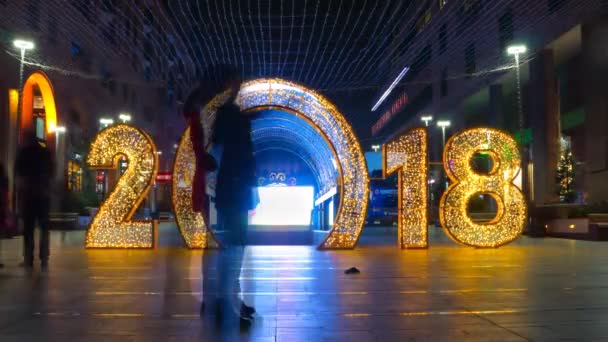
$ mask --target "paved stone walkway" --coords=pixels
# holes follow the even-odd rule
[[[440,231],[434,231],[428,250],[398,250],[393,237],[363,237],[359,248],[352,251],[320,252],[309,246],[256,246],[248,248],[243,267],[244,296],[260,313],[250,329],[235,329],[220,333],[208,319],[199,319],[198,308],[200,297],[202,252],[170,247],[141,251],[111,250],[83,250],[82,245],[83,232],[52,233],[52,258],[49,273],[41,274],[37,268],[31,275],[18,267],[21,240],[2,241],[1,260],[8,266],[0,272],[0,341],[232,341],[439,341],[608,340],[608,243],[549,239],[531,239],[524,237],[514,244],[498,249],[475,249],[458,246],[448,241]],[[344,275],[343,270],[356,265],[362,272],[358,275]]]

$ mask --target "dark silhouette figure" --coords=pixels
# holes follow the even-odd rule
[[[54,176],[54,162],[50,151],[40,144],[33,132],[25,132],[23,146],[18,152],[15,169],[17,178],[18,197],[20,213],[24,226],[24,259],[23,266],[27,268],[33,268],[34,252],[34,230],[37,222],[41,230],[40,238],[39,255],[42,269],[47,270],[49,254],[49,217],[51,190],[52,181]]]
[[[251,320],[255,309],[248,306],[239,299],[240,286],[239,279],[245,244],[245,240],[248,221],[248,211],[258,204],[254,202],[253,190],[256,190],[255,165],[251,135],[251,123],[249,117],[242,112],[235,102],[236,96],[240,90],[241,78],[237,71],[228,67],[224,67],[221,72],[223,78],[222,89],[231,89],[232,95],[228,101],[218,109],[212,142],[221,152],[216,188],[215,203],[222,233],[217,235],[221,246],[217,253],[211,252],[205,252],[205,263],[204,278],[207,278],[209,267],[217,257],[218,283],[216,287],[216,318],[225,321],[238,316],[242,320]],[[205,279],[204,292],[208,292],[210,288],[209,281]],[[205,295],[207,301],[211,298]]]
[[[2,225],[0,228],[3,234],[8,236],[9,214],[9,191],[9,182],[4,165],[0,163],[0,225]],[[4,268],[4,264],[0,263],[0,268]],[[4,236],[0,236],[1,239]]]

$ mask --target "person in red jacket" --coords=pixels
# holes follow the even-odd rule
[[[188,96],[183,108],[184,117],[186,118],[190,132],[190,138],[194,151],[196,162],[195,172],[193,182],[192,206],[194,211],[202,214],[206,223],[208,223],[209,211],[209,200],[206,194],[206,177],[208,172],[213,172],[217,167],[215,160],[207,153],[205,143],[204,130],[201,121],[201,115],[203,104],[213,96],[212,92],[199,86]]]

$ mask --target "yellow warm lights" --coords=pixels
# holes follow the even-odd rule
[[[427,154],[427,132],[424,127],[411,130],[383,146],[383,167],[384,177],[398,171],[398,189],[399,193],[398,208],[398,239],[400,248],[427,248],[427,236],[428,219],[427,210]]]
[[[509,135],[498,130],[489,128],[475,128],[462,131],[449,139],[444,149],[444,167],[451,181],[451,185],[442,196],[440,204],[440,221],[445,230],[451,238],[460,243],[474,247],[497,247],[508,243],[519,237],[524,228],[527,212],[526,204],[523,194],[512,182],[520,170],[520,157],[516,141]],[[486,223],[475,223],[469,216],[467,212],[467,205],[471,197],[485,193],[495,199],[498,208],[496,218]],[[488,153],[494,166],[487,175],[478,173],[471,167],[471,160],[476,153]]]
[[[22,127],[28,127],[31,123],[33,119],[33,109],[32,105],[34,96],[34,87],[37,86],[41,93],[44,106],[46,125],[46,129],[47,133],[54,133],[57,122],[57,112],[53,88],[51,82],[45,74],[40,72],[34,72],[28,77],[23,86],[22,117]]]
[[[277,108],[301,117],[306,120],[325,137],[336,155],[341,176],[341,204],[332,229],[320,247],[330,249],[354,248],[364,224],[367,210],[369,190],[369,178],[365,159],[358,140],[346,119],[329,101],[319,94],[302,86],[280,79],[259,79],[242,84],[237,101],[243,111],[251,111],[269,108]],[[191,200],[191,182],[194,172],[194,157],[189,140],[184,138],[188,133],[186,131],[178,148],[174,172],[174,191],[173,202],[179,226],[189,247],[194,248],[205,247],[204,237],[206,229],[202,216],[192,213]],[[203,122],[206,132],[206,138],[210,136],[215,111],[212,106],[204,111]],[[228,97],[222,94],[212,100],[221,103]],[[324,193],[327,189],[320,189],[320,193]]]
[[[187,247],[193,249],[197,249],[206,248],[213,245],[217,245],[215,238],[206,221],[201,213],[194,213],[192,205],[192,186],[195,170],[195,159],[194,150],[190,138],[190,131],[188,127],[182,136],[177,149],[173,168],[172,191],[172,201],[177,224],[181,235]],[[225,92],[216,96],[207,104],[203,110],[202,120],[205,133],[205,145],[209,144],[212,133],[213,122],[215,118],[215,114],[220,105],[224,104],[229,97],[230,92]]]
[[[153,248],[155,239],[153,222],[147,221],[131,221],[132,216],[150,189],[155,179],[158,167],[158,160],[155,146],[151,138],[143,131],[132,126],[122,124],[109,127],[101,131],[93,141],[87,159],[88,166],[95,169],[117,169],[120,157],[125,156],[129,162],[128,167],[93,219],[86,235],[85,246],[89,248]]]

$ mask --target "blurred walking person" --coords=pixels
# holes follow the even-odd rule
[[[20,216],[23,220],[24,236],[23,266],[29,269],[33,268],[34,254],[34,230],[37,222],[40,228],[39,255],[42,271],[47,269],[50,252],[49,241],[49,216],[52,182],[54,175],[54,162],[50,151],[45,147],[41,145],[36,136],[31,130],[24,133],[23,144],[17,155],[15,169],[17,180],[17,192]]]
[[[9,195],[8,191],[9,187],[9,182],[4,165],[0,163],[0,239],[9,237],[9,223],[9,200],[8,202]],[[4,264],[0,262],[0,268],[4,268]]]
[[[255,163],[251,133],[251,123],[249,117],[243,113],[235,102],[240,89],[241,81],[240,73],[232,67],[224,66],[217,71],[222,81],[223,89],[231,89],[231,98],[218,109],[213,138],[213,143],[218,146],[221,151],[221,157],[217,178],[215,204],[223,233],[220,239],[219,261],[218,272],[219,283],[218,303],[216,310],[217,317],[225,320],[234,317],[239,317],[243,320],[250,320],[255,312],[254,308],[246,305],[238,296],[241,290],[239,280],[246,239],[248,220],[248,211],[255,208],[257,204],[253,195],[253,190],[257,191],[255,180]]]

